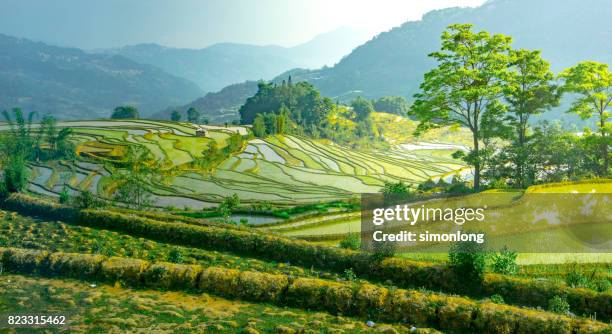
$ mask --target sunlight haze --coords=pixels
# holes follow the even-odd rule
[[[181,1],[145,0],[111,0],[98,2],[74,0],[41,1],[33,0],[3,0],[0,4],[0,33],[12,35],[64,46],[70,46],[88,49],[116,47],[124,45],[143,43],[156,43],[172,47],[199,48],[222,42],[243,43],[261,45],[275,44],[285,46],[292,46],[306,42],[317,35],[343,27],[348,27],[367,32],[371,36],[399,25],[408,20],[418,20],[425,13],[431,10],[456,6],[478,6],[485,0],[421,0],[401,1],[395,0],[361,1],[337,0],[332,1],[318,0],[297,0],[291,1],[271,0],[253,1],[243,0],[207,1],[187,0]]]

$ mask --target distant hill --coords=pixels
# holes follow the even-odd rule
[[[319,68],[326,65],[333,65],[354,48],[367,40],[367,36],[364,32],[348,28],[341,28],[331,32],[319,35],[307,43],[288,48],[273,45],[263,46],[229,43],[216,44],[202,49],[182,49],[165,47],[155,44],[141,44],[102,51],[111,54],[116,54],[124,56],[140,63],[155,65],[167,72],[190,80],[198,84],[203,91],[210,92],[217,91],[228,85],[249,80],[270,80],[280,73],[296,67],[307,68]]]
[[[543,57],[552,63],[553,70],[559,71],[581,60],[596,60],[612,64],[612,26],[609,19],[612,15],[612,1],[602,0],[569,0],[565,1],[549,0],[490,0],[478,8],[452,8],[429,12],[419,21],[409,22],[379,35],[357,48],[333,67],[316,70],[296,70],[282,74],[282,79],[292,74],[294,82],[306,80],[314,84],[326,96],[347,100],[357,95],[373,98],[388,95],[400,95],[410,98],[416,92],[425,72],[435,63],[426,55],[439,48],[441,32],[451,23],[474,23],[476,28],[509,35],[514,38],[514,46],[542,50]]]
[[[115,106],[123,104],[130,104],[138,107],[142,115],[146,116],[169,105],[178,105],[194,99],[203,93],[197,85],[185,79],[171,75],[153,66],[140,64],[123,56],[115,55],[87,53],[79,49],[51,46],[46,44],[0,34],[0,110],[16,107],[20,107],[27,111],[37,111],[42,114],[50,113],[61,119],[76,119],[108,117]]]
[[[254,95],[257,91],[257,81],[248,81],[243,83],[228,86],[217,92],[208,93],[204,96],[197,99],[187,104],[177,107],[171,107],[154,114],[151,118],[169,120],[172,112],[176,110],[180,112],[184,121],[186,118],[186,112],[191,106],[200,111],[203,118],[207,118],[212,124],[221,124],[225,122],[229,122],[240,119],[238,111],[241,105],[245,103],[246,99]]]
[[[516,48],[542,49],[543,57],[551,62],[553,70],[557,72],[582,60],[595,60],[612,64],[612,26],[605,18],[612,17],[612,2],[604,0],[571,0],[565,1],[543,0],[534,1],[524,0],[490,0],[478,8],[451,8],[429,12],[419,21],[410,21],[387,32],[382,33],[355,49],[334,66],[313,70],[299,68],[288,70],[275,77],[272,81],[279,82],[291,75],[294,82],[307,81],[316,86],[323,95],[346,102],[358,96],[370,98],[393,95],[403,96],[411,100],[426,72],[436,64],[427,55],[440,48],[440,35],[447,26],[454,23],[473,23],[476,29],[483,29],[512,36]],[[556,111],[544,114],[543,118],[564,119],[576,124],[583,124],[575,116],[563,114],[569,104],[567,98]],[[235,84],[232,89],[239,90]]]

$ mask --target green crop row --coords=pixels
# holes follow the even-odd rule
[[[32,214],[42,214],[61,220],[70,219],[81,225],[120,231],[135,236],[186,246],[226,251],[272,260],[285,262],[306,267],[314,267],[342,273],[350,268],[359,276],[404,287],[421,287],[448,292],[460,292],[475,296],[486,296],[499,293],[506,301],[521,305],[546,307],[548,300],[556,296],[566,297],[573,312],[582,315],[590,315],[597,314],[598,319],[607,320],[612,319],[612,293],[608,292],[599,293],[586,289],[573,288],[548,282],[494,275],[487,275],[479,289],[468,291],[465,287],[470,285],[446,266],[397,258],[389,258],[382,260],[370,253],[317,245],[304,241],[283,237],[278,235],[253,232],[249,230],[235,230],[211,226],[199,226],[177,222],[164,222],[116,212],[100,210],[85,210],[77,211],[23,195],[12,195],[2,203],[10,209]]]
[[[310,309],[321,309],[336,313],[437,327],[441,329],[462,332],[497,333],[552,333],[567,334],[608,332],[611,326],[594,321],[558,315],[550,313],[485,302],[477,302],[465,298],[398,289],[392,290],[366,283],[336,282],[307,278],[292,279],[288,276],[193,265],[183,265],[159,262],[153,263],[137,259],[70,253],[58,253],[10,248],[0,248],[0,264],[10,272],[92,279],[108,282],[118,282],[137,287],[143,286],[174,290],[203,291],[246,300],[294,306]]]

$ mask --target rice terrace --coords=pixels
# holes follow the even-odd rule
[[[176,208],[189,207],[199,209],[220,203],[222,199],[235,193],[245,202],[266,201],[271,203],[293,205],[349,198],[354,193],[376,192],[387,182],[403,181],[409,184],[417,184],[432,177],[439,177],[463,168],[462,163],[449,158],[429,156],[418,151],[406,152],[399,149],[389,152],[356,152],[342,146],[321,144],[304,137],[280,135],[263,139],[252,139],[241,144],[240,150],[210,171],[199,169],[196,162],[214,141],[219,149],[226,147],[228,138],[233,134],[245,135],[249,131],[247,127],[232,126],[228,128],[155,121],[77,121],[57,124],[61,127],[70,127],[78,143],[76,149],[79,159],[74,163],[60,162],[53,166],[31,165],[33,178],[30,191],[57,197],[65,184],[75,191],[88,189],[101,196],[110,196],[114,187],[111,176],[104,164],[109,161],[121,161],[123,152],[130,146],[140,147],[150,152],[161,167],[162,173],[168,171],[168,177],[150,185],[156,198],[154,204],[161,207],[172,206]],[[198,129],[205,129],[206,136],[195,136]]]
[[[364,37],[345,27],[293,47],[233,43],[228,25],[204,14],[196,21],[190,12],[214,13],[233,23],[229,2],[212,6],[209,2],[157,3],[152,13],[160,10],[169,21],[155,23],[168,31],[143,36],[190,40],[188,30],[169,23],[177,12],[203,40],[219,34],[211,45],[198,49],[122,42],[114,32],[110,49],[97,39],[108,32],[92,19],[80,25],[97,28],[87,47],[67,48],[0,34],[0,333],[386,333],[444,333],[563,334],[612,333],[612,185],[609,114],[612,109],[612,71],[607,26],[594,22],[594,28],[575,18],[612,13],[612,5],[599,0],[569,1],[485,0],[472,7],[447,8],[428,2],[423,17]],[[262,16],[251,27],[255,31],[269,24],[292,35],[297,32],[269,17],[278,8],[237,0],[245,10]],[[349,10],[366,2],[335,9],[337,21],[356,13]],[[202,21],[224,27],[224,33],[199,31]],[[320,13],[337,7],[333,0],[323,8],[308,1],[301,4]],[[134,27],[123,27],[126,39],[139,29],[142,16],[134,15]],[[130,8],[106,2],[100,8],[134,14]],[[364,6],[374,20],[383,4]],[[73,2],[75,14],[90,10]],[[282,13],[295,22],[302,22],[292,13]]]

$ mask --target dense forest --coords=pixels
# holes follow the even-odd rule
[[[291,134],[306,135],[316,138],[330,139],[342,143],[357,146],[367,143],[380,142],[378,132],[368,115],[374,110],[370,101],[363,99],[356,99],[350,108],[339,104],[328,97],[322,97],[317,89],[312,85],[306,82],[292,83],[291,76],[280,84],[260,82],[256,94],[248,99],[240,109],[241,120],[242,124],[253,124],[253,132],[255,136],[261,137],[277,134]]]

